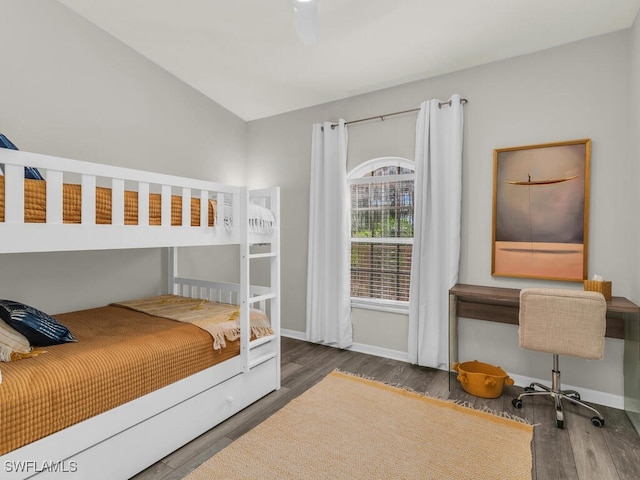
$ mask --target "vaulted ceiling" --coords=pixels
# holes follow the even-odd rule
[[[257,119],[381,89],[559,45],[629,27],[640,9],[639,0],[317,0],[318,40],[314,45],[304,45],[296,33],[292,0],[58,0],[65,5],[133,49],[245,120]]]

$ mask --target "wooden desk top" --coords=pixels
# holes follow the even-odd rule
[[[520,289],[472,285],[464,284],[457,284],[450,289],[450,293],[455,294],[460,300],[479,303],[513,306],[519,306],[519,299]],[[640,313],[640,307],[624,297],[613,297],[607,303],[607,312],[630,313]]]
[[[463,284],[458,284],[450,289],[450,293],[457,296],[457,316],[517,325],[518,321],[519,297],[520,289],[471,285]],[[624,320],[620,314],[636,314],[636,322],[640,316],[640,307],[623,297],[613,297],[607,304],[607,329],[606,336],[614,338],[624,339]]]

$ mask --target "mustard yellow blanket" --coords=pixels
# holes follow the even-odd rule
[[[113,305],[124,307],[151,315],[192,324],[208,332],[213,338],[213,344],[215,351],[226,347],[226,341],[234,341],[240,338],[239,309],[238,305],[220,303],[174,295],[162,295],[117,303]],[[250,309],[250,316],[251,334],[253,338],[257,338],[274,334],[269,321],[264,312],[254,309]]]
[[[56,315],[54,317],[71,330],[78,341],[46,347],[47,353],[34,357],[1,364],[2,382],[0,386],[0,457],[8,452],[154,391],[238,355],[240,350],[238,341],[227,341],[227,347],[217,351],[212,348],[211,335],[198,327],[116,306],[107,306]]]

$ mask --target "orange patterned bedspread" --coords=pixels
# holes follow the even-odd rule
[[[193,325],[157,317],[115,306],[97,308],[54,316],[72,331],[78,342],[46,347],[47,353],[31,358],[0,364],[2,379],[0,386],[0,456],[8,452],[179,380],[229,358],[239,353],[239,341],[230,342],[220,351],[213,351],[211,335]]]
[[[28,223],[44,223],[46,219],[46,182],[39,180],[24,179],[24,200],[25,204],[24,221]],[[81,223],[81,186],[74,184],[63,184],[63,223]],[[110,188],[96,187],[96,224],[112,224],[112,193]],[[125,191],[125,225],[138,225],[138,193],[133,191]],[[161,194],[149,193],[149,225],[161,225]],[[182,225],[182,197],[173,194],[171,201],[171,225],[176,226]],[[191,198],[191,226],[200,226],[200,200],[196,198]],[[0,221],[4,221],[5,215],[5,188],[4,177],[0,175]],[[208,217],[209,227],[214,225],[216,202],[210,199]]]

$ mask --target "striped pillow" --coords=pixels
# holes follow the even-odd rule
[[[27,166],[23,168],[25,173],[25,178],[29,179],[38,180],[44,180],[44,177],[42,176],[37,168]],[[0,133],[0,148],[4,148],[14,150],[19,150],[4,134]],[[0,164],[0,175],[4,174],[3,173],[2,167]]]
[[[0,318],[10,326],[25,337],[32,346],[46,346],[77,341],[71,333],[68,328],[58,322],[51,316],[41,311],[34,308],[12,300],[0,300]]]

